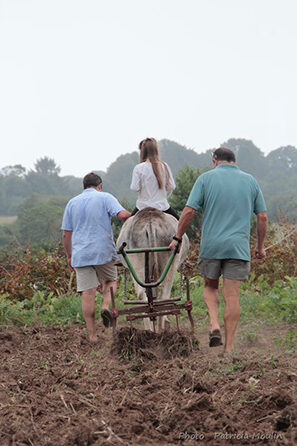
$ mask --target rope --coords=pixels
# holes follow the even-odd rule
[[[297,227],[294,228],[294,229],[287,234],[280,240],[271,245],[266,248],[265,247],[265,251],[266,251],[277,245],[278,245],[283,241],[290,237],[291,235],[297,231]]]

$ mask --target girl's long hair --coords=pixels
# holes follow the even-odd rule
[[[146,138],[139,143],[140,157],[140,162],[143,162],[147,160],[151,162],[154,174],[157,180],[159,189],[163,189],[163,183],[160,170],[160,165],[164,166],[166,173],[166,185],[168,185],[169,179],[169,174],[168,170],[167,165],[160,160],[158,147],[157,142],[154,138]]]

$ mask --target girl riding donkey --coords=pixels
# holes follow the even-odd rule
[[[172,215],[177,219],[180,218],[174,209],[169,206],[168,198],[175,187],[175,183],[169,166],[164,162],[160,160],[157,142],[154,138],[146,138],[140,142],[139,146],[140,154],[140,163],[135,166],[132,175],[132,181],[130,186],[131,190],[138,192],[138,198],[136,202],[136,206],[131,215],[135,215],[140,210],[147,207],[152,207]]]

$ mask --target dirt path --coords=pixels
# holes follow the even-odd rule
[[[297,354],[287,354],[277,349],[271,340],[287,331],[289,327],[264,327],[260,329],[240,328],[237,357],[230,361],[218,358],[221,348],[209,349],[206,340],[206,331],[202,330],[196,334],[200,347],[188,337],[180,338],[174,334],[166,338],[143,339],[144,334],[130,333],[130,340],[126,330],[121,330],[122,338],[112,345],[112,337],[110,331],[100,332],[100,344],[95,347],[90,346],[85,337],[85,327],[76,325],[71,327],[0,328],[0,445],[32,445],[36,446],[93,445],[183,445],[204,444],[219,445],[236,444],[255,445],[262,444],[297,445]],[[119,357],[119,345],[121,341],[123,359]],[[126,346],[133,345],[131,350]]]

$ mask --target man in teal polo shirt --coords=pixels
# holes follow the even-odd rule
[[[201,208],[203,213],[200,250],[199,257],[199,267],[204,279],[204,300],[208,309],[210,323],[209,346],[215,346],[222,345],[222,341],[218,316],[219,302],[218,291],[220,274],[223,274],[223,295],[225,303],[224,319],[225,337],[224,352],[231,352],[234,348],[234,339],[240,313],[239,300],[239,290],[240,280],[247,280],[250,270],[250,235],[251,219],[254,212],[257,217],[257,240],[256,257],[260,259],[265,258],[264,242],[267,226],[267,214],[264,199],[258,183],[253,176],[242,171],[236,166],[234,153],[226,148],[219,148],[213,152],[213,163],[214,169],[199,176],[194,185],[180,218],[177,232],[170,246],[173,250],[190,224],[196,211]]]

